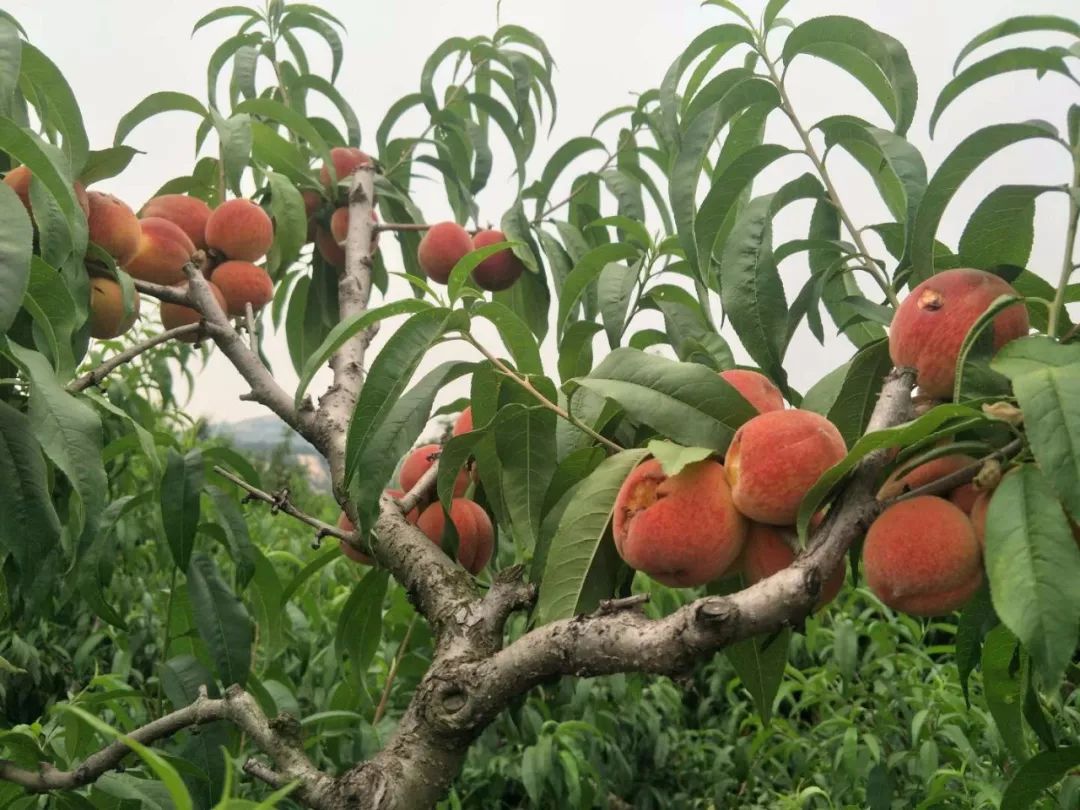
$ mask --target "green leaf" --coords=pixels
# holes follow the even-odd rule
[[[763,721],[768,723],[771,718],[772,706],[780,687],[787,662],[791,630],[785,627],[779,632],[770,636],[756,636],[735,643],[725,649],[725,655],[732,664],[740,680],[751,696],[755,706]]]
[[[18,86],[23,42],[17,25],[12,19],[5,17],[0,17],[0,115],[8,116],[13,113],[14,97]]]
[[[608,263],[601,272],[597,280],[597,294],[600,302],[601,312],[610,347],[614,348],[618,346],[625,328],[627,309],[639,279],[644,261],[642,257],[629,266],[618,263]]]
[[[961,688],[963,692],[966,704],[970,709],[969,681],[970,675],[981,658],[982,645],[987,633],[1000,623],[992,604],[988,588],[984,584],[963,609],[957,628],[956,641],[956,659]]]
[[[1080,414],[1077,409],[1080,393],[1080,363],[1075,362],[1080,346],[1051,346],[1048,338],[1028,338],[1006,346],[990,365],[1012,377],[1013,389],[1024,416],[1024,421],[1032,451],[1043,473],[1075,520],[1080,520]],[[1046,365],[1015,374],[1017,368],[1027,368],[1029,363],[1023,359],[1022,353],[1038,345],[1047,346],[1046,353],[1052,352],[1059,365]]]
[[[1080,594],[1071,584],[1080,581],[1080,556],[1067,520],[1047,479],[1037,467],[1028,463],[1005,476],[991,498],[986,521],[985,560],[994,606],[1003,624],[1017,636],[1028,652],[1048,689],[1055,689],[1075,650],[1080,622]]]
[[[912,275],[909,283],[913,286],[934,274],[934,240],[941,218],[948,204],[964,180],[987,159],[1005,147],[1027,140],[1038,138],[1055,138],[1054,133],[1044,125],[1039,123],[996,124],[982,129],[964,139],[941,164],[928,185],[914,221],[911,250]]]
[[[738,426],[755,414],[753,408],[713,371],[699,364],[675,362],[628,348],[620,348],[609,354],[591,374],[576,381],[583,387],[616,401],[634,419],[650,426],[662,435],[687,446],[698,446],[725,451]]]
[[[282,586],[273,565],[257,547],[252,546],[251,553],[254,575],[246,590],[246,594],[254,614],[254,620],[259,632],[261,643],[265,644],[266,651],[271,658],[281,647],[284,641],[284,631],[283,624],[288,621],[284,615],[282,608],[284,604]]]
[[[1073,746],[1054,750],[1040,752],[1022,765],[1016,772],[1002,796],[1000,810],[1029,810],[1037,805],[1047,789],[1062,779],[1080,764],[1080,746]]]
[[[169,448],[165,471],[161,481],[159,497],[162,521],[174,563],[178,568],[186,569],[190,561],[200,516],[200,498],[203,485],[203,460],[200,452],[195,450],[183,455]]]
[[[254,575],[258,551],[252,544],[244,514],[234,497],[215,486],[209,486],[208,492],[221,519],[220,525],[228,542],[226,547],[236,567],[237,584],[242,589],[246,587]]]
[[[958,55],[953,67],[954,75],[965,57],[976,49],[997,39],[1016,34],[1034,31],[1052,31],[1068,33],[1080,38],[1080,23],[1073,19],[1050,15],[1024,15],[1010,18],[987,29],[976,36],[963,47]]]
[[[468,282],[473,271],[482,261],[495,254],[514,246],[524,244],[517,242],[503,241],[472,250],[456,262],[447,280],[448,295],[450,302],[456,302],[460,298],[463,290]]]
[[[250,115],[238,113],[226,119],[215,111],[211,110],[212,119],[219,138],[221,163],[224,168],[226,183],[236,196],[242,196],[241,179],[250,162],[253,139]]]
[[[557,149],[545,165],[539,180],[530,188],[536,200],[536,210],[535,217],[539,218],[545,210],[551,191],[562,172],[576,159],[592,151],[605,150],[603,143],[594,137],[575,137]]]
[[[0,485],[6,495],[0,501],[0,548],[12,554],[20,570],[24,587],[33,582],[38,566],[58,547],[61,529],[60,522],[50,496],[47,468],[29,418],[0,400]]]
[[[659,461],[664,472],[668,476],[678,475],[686,466],[706,459],[713,455],[714,451],[708,448],[692,447],[687,447],[663,440],[653,440],[648,443],[647,448],[652,456]]]
[[[267,270],[276,278],[299,257],[300,250],[307,240],[307,215],[302,195],[291,179],[283,174],[271,171],[266,173],[266,178],[270,188],[270,207],[274,222],[274,240],[267,263]]]
[[[472,316],[486,318],[497,328],[504,344],[510,353],[518,370],[525,374],[543,374],[543,367],[538,344],[533,334],[517,314],[498,302],[480,302],[471,311]]]
[[[389,578],[388,572],[382,569],[373,568],[356,584],[339,617],[335,637],[335,649],[340,660],[349,660],[354,683],[362,685],[368,668],[378,650],[382,634],[382,607],[386,594]]]
[[[33,225],[20,199],[10,187],[4,183],[0,193],[0,336],[11,327],[20,308],[29,283],[33,240]]]
[[[1023,185],[1004,185],[995,189],[980,203],[969,219],[959,241],[958,254],[971,266],[987,269],[996,265],[1008,264],[1024,268],[1028,263],[1034,238],[1035,199],[1052,188],[1045,186]]]
[[[224,580],[212,558],[200,552],[192,555],[187,572],[192,614],[200,637],[206,643],[220,679],[227,685],[236,684],[243,686],[249,674],[254,633],[251,619],[244,605]]]
[[[592,349],[593,338],[602,328],[599,324],[589,321],[575,321],[567,329],[559,345],[558,371],[561,381],[565,382],[571,378],[588,374],[592,367],[593,354]]]
[[[321,19],[319,15],[311,11],[300,10],[294,5],[286,7],[290,10],[281,20],[280,28],[291,31],[300,28],[309,29],[319,34],[326,42],[331,51],[332,62],[330,81],[336,81],[343,61],[344,49],[340,36],[334,28]],[[359,146],[359,132],[357,128],[355,141],[350,145]]]
[[[1026,70],[1036,70],[1040,78],[1046,72],[1055,72],[1071,78],[1069,70],[1061,57],[1049,51],[1035,48],[1021,47],[1000,52],[970,66],[945,85],[938,97],[929,120],[929,131],[932,139],[939,118],[948,106],[965,91],[978,83],[990,78],[1010,72]]]
[[[265,98],[248,99],[234,108],[234,114],[244,113],[269,119],[283,126],[291,132],[306,141],[321,161],[328,164],[332,163],[328,145],[317,128],[310,123],[309,119],[281,103]]]
[[[426,311],[433,308],[429,302],[417,299],[403,299],[367,311],[361,314],[350,316],[336,325],[329,333],[321,345],[306,357],[293,402],[299,407],[312,380],[338,350],[348,341],[381,320],[403,314],[411,314]]]
[[[141,123],[158,114],[173,111],[184,111],[193,113],[205,119],[209,114],[206,108],[194,97],[183,93],[168,91],[163,91],[149,95],[122,117],[118,123],[113,142],[114,147],[121,146],[129,134]]]
[[[963,339],[957,357],[957,375],[954,385],[953,400],[960,401],[968,390],[971,377],[975,377],[976,383],[973,387],[980,395],[985,391],[995,392],[999,381],[1002,394],[1007,392],[1007,384],[994,372],[985,370],[982,347],[990,345],[991,333],[985,331],[1002,311],[1023,304],[1024,300],[1021,296],[1001,295],[994,299],[969,328]]]
[[[646,450],[632,450],[619,453],[606,459],[577,488],[573,499],[567,507],[549,548],[544,576],[540,586],[537,607],[537,623],[544,624],[590,611],[612,592],[618,561],[613,542],[605,535],[612,513],[616,496],[625,478],[648,455]]]
[[[243,6],[233,5],[219,8],[206,14],[195,23],[190,34],[194,35],[201,28],[213,22],[230,17],[243,16],[251,20],[258,19],[259,15],[257,11],[251,8]]]
[[[73,714],[100,733],[121,742],[135,752],[152,771],[160,784],[166,788],[176,810],[193,810],[192,800],[179,774],[162,755],[133,738],[113,728],[103,721],[78,706],[70,704],[59,703],[53,708],[57,711]]]
[[[72,519],[68,525],[74,535],[85,540],[95,535],[107,492],[107,479],[101,459],[102,445],[102,431],[100,419],[93,408],[64,390],[43,355],[9,342],[8,349],[15,360],[27,374],[31,382],[28,414],[35,435],[48,457],[67,477],[82,503],[82,520]]]
[[[112,178],[122,173],[127,167],[136,154],[143,154],[132,147],[126,146],[113,146],[105,149],[90,151],[85,164],[79,174],[79,180],[86,185],[90,185],[101,180]]]
[[[544,498],[556,465],[556,445],[555,441],[556,415],[549,409],[542,407],[518,407],[508,406],[500,409],[500,417],[492,428],[501,468],[501,488],[506,504],[514,541],[526,549],[534,549],[538,541]]]
[[[917,99],[916,79],[906,51],[900,43],[888,35],[876,30],[859,20],[841,15],[817,17],[801,24],[791,31],[784,43],[782,58],[787,65],[800,53],[809,53],[833,62],[848,70],[848,66],[830,57],[832,53],[850,53],[845,47],[863,53],[871,60],[888,82],[893,98],[892,107],[887,106],[879,88],[873,86],[864,70],[848,71],[858,80],[883,104],[894,122],[894,131],[901,135],[905,134],[913,120]]]
[[[25,42],[22,47],[21,80],[30,82],[33,86],[37,109],[42,122],[48,127],[63,134],[62,148],[72,172],[77,175],[82,169],[86,161],[88,152],[88,141],[81,113],[71,87],[55,64],[29,42]]]
[[[892,367],[887,340],[879,340],[860,349],[850,362],[837,395],[824,415],[840,430],[847,446],[852,446],[865,431],[885,378]]]
[[[526,324],[539,341],[543,341],[549,325],[550,295],[547,285],[545,273],[526,272],[508,289],[494,293],[491,300],[508,308]]]
[[[597,279],[606,266],[611,263],[636,257],[641,252],[635,246],[623,243],[612,243],[593,248],[580,259],[565,280],[560,294],[557,321],[557,333],[561,338],[569,324],[570,318],[578,301],[592,282]]]
[[[986,701],[998,730],[1012,754],[1019,761],[1025,761],[1028,751],[1023,729],[1023,692],[1027,676],[1025,656],[1018,646],[1016,637],[1004,626],[998,626],[987,634],[983,647],[981,664]]]
[[[309,88],[321,94],[329,100],[339,112],[346,127],[348,146],[359,147],[361,140],[361,132],[356,113],[339,91],[323,77],[312,74],[303,75],[292,85],[292,89]]]
[[[451,37],[440,44],[426,61],[421,71],[420,87],[426,108],[433,115],[439,111],[440,107],[438,97],[434,88],[434,80],[435,72],[446,59],[456,53],[466,53],[470,45],[469,41],[461,37]]]

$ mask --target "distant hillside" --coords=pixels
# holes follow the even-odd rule
[[[263,416],[230,423],[212,423],[209,427],[211,434],[227,438],[239,449],[255,454],[264,454],[269,453],[287,443],[297,462],[308,470],[310,479],[313,486],[321,487],[329,485],[329,469],[322,455],[318,453],[314,447],[275,416]]]

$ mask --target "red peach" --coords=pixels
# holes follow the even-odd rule
[[[932,496],[919,496],[891,505],[874,521],[866,535],[863,551],[863,564],[868,585],[883,603],[897,610],[920,616],[933,616],[951,612],[963,606],[981,585],[983,577],[980,548],[972,522],[959,508],[945,499]]]
[[[456,437],[473,431],[473,417],[470,405],[463,410],[455,422],[452,431],[452,436]]]
[[[103,278],[90,278],[90,308],[89,317],[91,338],[100,339],[110,339],[118,337],[129,330],[138,318],[140,303],[139,294],[134,295],[132,311],[125,317],[124,312],[122,287],[114,280]]]
[[[266,271],[261,267],[245,261],[227,261],[216,267],[213,272],[211,278],[225,297],[227,314],[237,317],[245,315],[245,304],[250,304],[256,313],[273,299],[273,283]]]
[[[205,237],[208,247],[218,251],[229,259],[233,259],[254,262],[264,257],[272,245],[274,236],[273,223],[265,211],[253,201],[245,199],[233,199],[223,203],[213,210],[206,223]]]
[[[202,322],[202,315],[195,309],[178,304],[162,302],[160,309],[161,320],[165,329],[172,329],[180,326]],[[225,310],[226,304],[224,296],[215,284],[209,283],[212,294],[223,311]],[[199,333],[190,333],[177,339],[194,344],[199,338]],[[184,283],[179,289],[186,290],[188,284]]]
[[[141,233],[138,250],[133,258],[124,265],[124,269],[135,278],[149,282],[166,285],[178,284],[186,279],[183,268],[195,252],[195,247],[186,234],[175,224],[162,218],[148,217],[139,221]]]
[[[442,222],[432,226],[425,234],[419,243],[417,254],[419,264],[424,273],[432,280],[445,285],[453,268],[458,261],[473,250],[473,239],[466,230],[455,222]]]
[[[423,475],[431,466],[442,450],[441,446],[437,444],[429,444],[413,449],[406,457],[399,474],[399,482],[402,490],[407,493],[412,490]],[[463,468],[455,481],[454,496],[459,497],[464,494],[469,484],[470,474]]]
[[[457,560],[466,570],[475,575],[487,565],[491,558],[494,547],[494,529],[488,514],[475,502],[461,498],[454,498],[451,503],[450,517],[458,536]],[[428,506],[420,516],[416,526],[437,545],[441,547],[443,534],[445,529],[445,515],[440,502],[435,502]]]
[[[358,169],[371,164],[370,156],[358,149],[349,147],[335,147],[329,151],[336,175],[337,182],[343,181]],[[329,186],[332,180],[328,167],[324,164],[320,171],[320,179],[324,186]]]
[[[789,409],[763,413],[746,422],[736,431],[726,455],[725,465],[734,503],[742,514],[762,523],[785,526],[795,524],[800,503],[823,473],[845,457],[846,449],[842,436],[834,425],[817,413],[799,409]]]
[[[315,238],[315,215],[323,203],[323,199],[322,195],[315,191],[306,188],[301,194],[305,207],[305,213],[307,224],[307,229],[306,242],[313,242]]]
[[[781,392],[771,380],[759,372],[745,369],[732,369],[720,372],[720,376],[733,387],[760,413],[772,411],[784,409],[784,401]]]
[[[747,522],[734,506],[721,464],[711,459],[688,465],[675,476],[666,476],[658,460],[650,459],[634,469],[621,486],[614,505],[613,537],[618,553],[631,568],[642,571],[661,583],[674,587],[695,587],[716,579],[738,558],[746,536]]]
[[[756,583],[790,566],[796,560],[792,545],[796,541],[793,531],[758,523],[751,523],[747,538],[741,557],[743,573],[750,584]],[[842,562],[823,585],[815,609],[819,609],[835,599],[844,584],[845,568]]]
[[[508,247],[483,260],[473,271],[473,279],[481,288],[490,291],[498,291],[507,289],[515,283],[525,269],[523,264]],[[473,238],[473,245],[476,249],[507,240],[505,234],[498,230],[487,230],[478,232]]]
[[[958,358],[963,341],[970,328],[996,298],[1003,295],[1018,295],[1017,291],[1000,277],[981,270],[962,268],[942,271],[916,286],[898,308],[892,322],[889,339],[890,355],[895,365],[915,368],[918,374],[917,381],[921,394],[935,398],[951,398],[956,377]],[[1010,341],[1029,333],[1029,320],[1026,307],[1020,302],[1005,309],[994,318],[991,327],[994,352]]]
[[[178,194],[169,194],[156,197],[146,203],[140,213],[140,217],[159,217],[171,221],[185,232],[197,249],[206,249],[206,226],[212,212],[208,204],[199,198]]]
[[[119,265],[124,266],[135,256],[139,249],[141,234],[140,223],[131,208],[113,195],[94,191],[87,194],[89,210],[88,223],[89,239],[115,258]]]

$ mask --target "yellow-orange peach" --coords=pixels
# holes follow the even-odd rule
[[[211,280],[220,290],[226,300],[226,312],[232,316],[243,316],[249,303],[256,312],[273,300],[273,284],[266,270],[247,261],[227,261],[216,267],[212,273]]]
[[[764,375],[757,371],[742,369],[731,369],[720,372],[720,377],[731,385],[760,413],[772,411],[784,409],[784,402],[782,394],[775,384]]]
[[[110,339],[118,337],[130,329],[138,318],[140,302],[139,294],[134,295],[131,311],[125,318],[122,287],[115,281],[104,278],[90,278],[90,305],[89,320],[91,337],[98,339]]]
[[[666,476],[658,460],[650,459],[633,470],[621,487],[614,504],[613,535],[617,551],[629,566],[664,584],[675,587],[692,587],[704,584],[720,576],[738,557],[746,537],[747,521],[734,507],[721,463],[708,459],[687,466],[676,475]]]
[[[938,273],[915,287],[899,306],[890,327],[889,344],[891,357],[895,365],[915,368],[918,373],[917,381],[921,394],[935,398],[951,398],[956,377],[958,357],[964,339],[970,328],[996,298],[1003,295],[1019,295],[1014,288],[998,276],[978,269],[960,268]],[[1029,320],[1027,310],[1022,302],[1007,308],[994,317],[991,327],[993,347],[995,351],[1010,341],[1029,333]]]
[[[473,279],[481,288],[490,291],[500,291],[511,287],[521,275],[525,268],[523,262],[508,248],[499,251],[483,260],[473,271]],[[473,238],[473,248],[481,248],[497,243],[507,241],[505,234],[498,230],[485,230],[477,233]]]
[[[205,227],[205,238],[207,246],[222,253],[226,258],[254,262],[264,257],[272,245],[274,234],[272,220],[258,204],[246,199],[233,199],[223,203],[211,212]]]
[[[458,544],[456,557],[459,564],[474,575],[484,568],[490,560],[494,547],[494,530],[490,519],[486,512],[475,502],[461,498],[454,498],[451,503],[450,517],[458,537]],[[437,545],[441,547],[443,534],[445,529],[445,515],[440,502],[435,502],[428,506],[420,516],[415,525]]]
[[[160,311],[161,320],[164,327],[170,329],[185,325],[198,323],[202,320],[202,316],[197,310],[183,305],[165,302],[161,302]],[[209,283],[211,291],[221,309],[224,311],[226,307],[224,296],[215,284]],[[177,339],[194,344],[198,338],[198,333],[189,333]],[[178,289],[185,290],[187,286],[186,282]]]
[[[452,429],[452,436],[456,437],[473,431],[473,417],[470,405],[463,410],[455,422]]]
[[[751,523],[741,558],[742,571],[750,584],[756,583],[790,566],[796,560],[792,545],[795,541],[794,531],[758,523]],[[823,584],[815,609],[820,608],[832,601],[843,587],[845,570],[842,562]]]
[[[367,565],[374,565],[374,560],[366,554],[358,550],[345,540],[340,540],[340,549],[343,555],[349,559],[360,564]],[[345,512],[341,512],[336,526],[343,531],[352,534],[355,530],[355,526]]]
[[[138,251],[123,267],[135,278],[158,284],[171,285],[185,281],[183,268],[195,251],[195,247],[187,235],[174,223],[158,217],[150,217],[140,220],[140,237]]]
[[[349,147],[336,147],[330,150],[330,154],[336,175],[337,182],[343,181],[359,168],[371,164],[370,156],[358,149]],[[324,186],[329,186],[332,180],[328,167],[324,164],[320,171],[320,179]]]
[[[445,285],[453,268],[458,261],[473,250],[473,239],[466,230],[455,222],[443,222],[434,225],[426,232],[419,244],[417,252],[418,262],[423,272],[432,280]]]
[[[199,198],[178,194],[169,194],[156,197],[147,202],[140,213],[140,217],[158,217],[171,221],[185,232],[197,249],[205,249],[207,245],[205,233],[207,224],[212,212],[208,204]]]
[[[439,444],[429,444],[413,449],[406,457],[399,474],[399,481],[401,488],[404,492],[409,492],[438,457],[442,449]],[[453,496],[458,497],[464,494],[469,484],[470,474],[463,468],[455,481]]]
[[[972,522],[959,508],[947,500],[933,496],[919,496],[891,505],[874,521],[866,535],[863,551],[863,564],[868,585],[883,603],[897,610],[920,616],[933,616],[951,612],[963,606],[980,586],[983,576],[980,548]]]
[[[32,213],[32,209],[30,197],[30,183],[33,175],[25,165],[21,165],[10,170],[5,176],[3,182],[13,189],[22,202],[28,213]],[[89,203],[87,191],[83,183],[76,181],[73,185],[73,189],[76,200],[85,215],[89,218]]]
[[[345,249],[336,242],[329,230],[320,226],[316,226],[315,233],[315,246],[319,253],[327,264],[338,269],[345,267],[346,255]]]
[[[92,191],[87,194],[89,210],[88,223],[89,239],[115,258],[118,264],[125,266],[136,254],[140,245],[141,231],[139,221],[130,207],[113,195]]]
[[[334,241],[339,247],[343,267],[345,254],[344,243],[347,239],[349,223],[349,209],[343,206],[334,210],[330,222],[330,233]],[[372,231],[369,250],[373,253],[378,249],[379,231]],[[370,217],[373,223],[378,224],[379,220],[378,213],[372,209]]]
[[[816,413],[799,409],[788,409],[763,413],[744,423],[735,433],[725,459],[725,466],[734,502],[739,511],[756,521],[773,525],[789,526],[795,524],[800,503],[821,475],[846,455],[846,448],[841,433],[828,420]]]

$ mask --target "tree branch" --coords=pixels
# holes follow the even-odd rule
[[[330,365],[334,373],[332,384],[320,399],[315,425],[323,451],[330,465],[331,477],[337,498],[344,506],[346,499],[344,475],[345,465],[345,447],[349,424],[363,383],[365,353],[375,332],[366,330],[347,341],[331,358]],[[374,166],[362,166],[352,175],[349,196],[349,224],[345,244],[346,260],[338,281],[339,312],[341,321],[366,313],[372,285],[372,259],[374,188]]]
[[[224,699],[209,699],[205,686],[201,687],[199,696],[192,704],[148,723],[124,736],[146,746],[171,736],[187,728],[222,720],[235,724],[272,760],[285,783],[296,780],[302,783],[296,793],[313,808],[329,807],[326,800],[334,788],[334,780],[317,770],[304,753],[302,742],[278,731],[273,726],[284,721],[269,721],[253,698],[240,687],[234,685],[227,690]],[[121,739],[113,742],[88,757],[77,768],[65,772],[43,764],[37,771],[22,768],[9,761],[0,761],[0,779],[12,782],[37,793],[78,788],[96,780],[104,774],[118,767],[132,749]]]
[[[1010,459],[1022,450],[1024,446],[1024,439],[1016,438],[996,451],[953,472],[921,486],[905,491],[894,497],[886,499],[884,503],[887,506],[923,495],[940,495],[962,486],[974,480],[987,463],[994,460],[1004,461]]]
[[[65,389],[70,393],[76,393],[97,385],[114,370],[120,366],[131,361],[143,353],[154,347],[170,340],[199,332],[202,328],[202,323],[188,324],[164,331],[128,348],[105,361],[95,368],[69,383]]]

